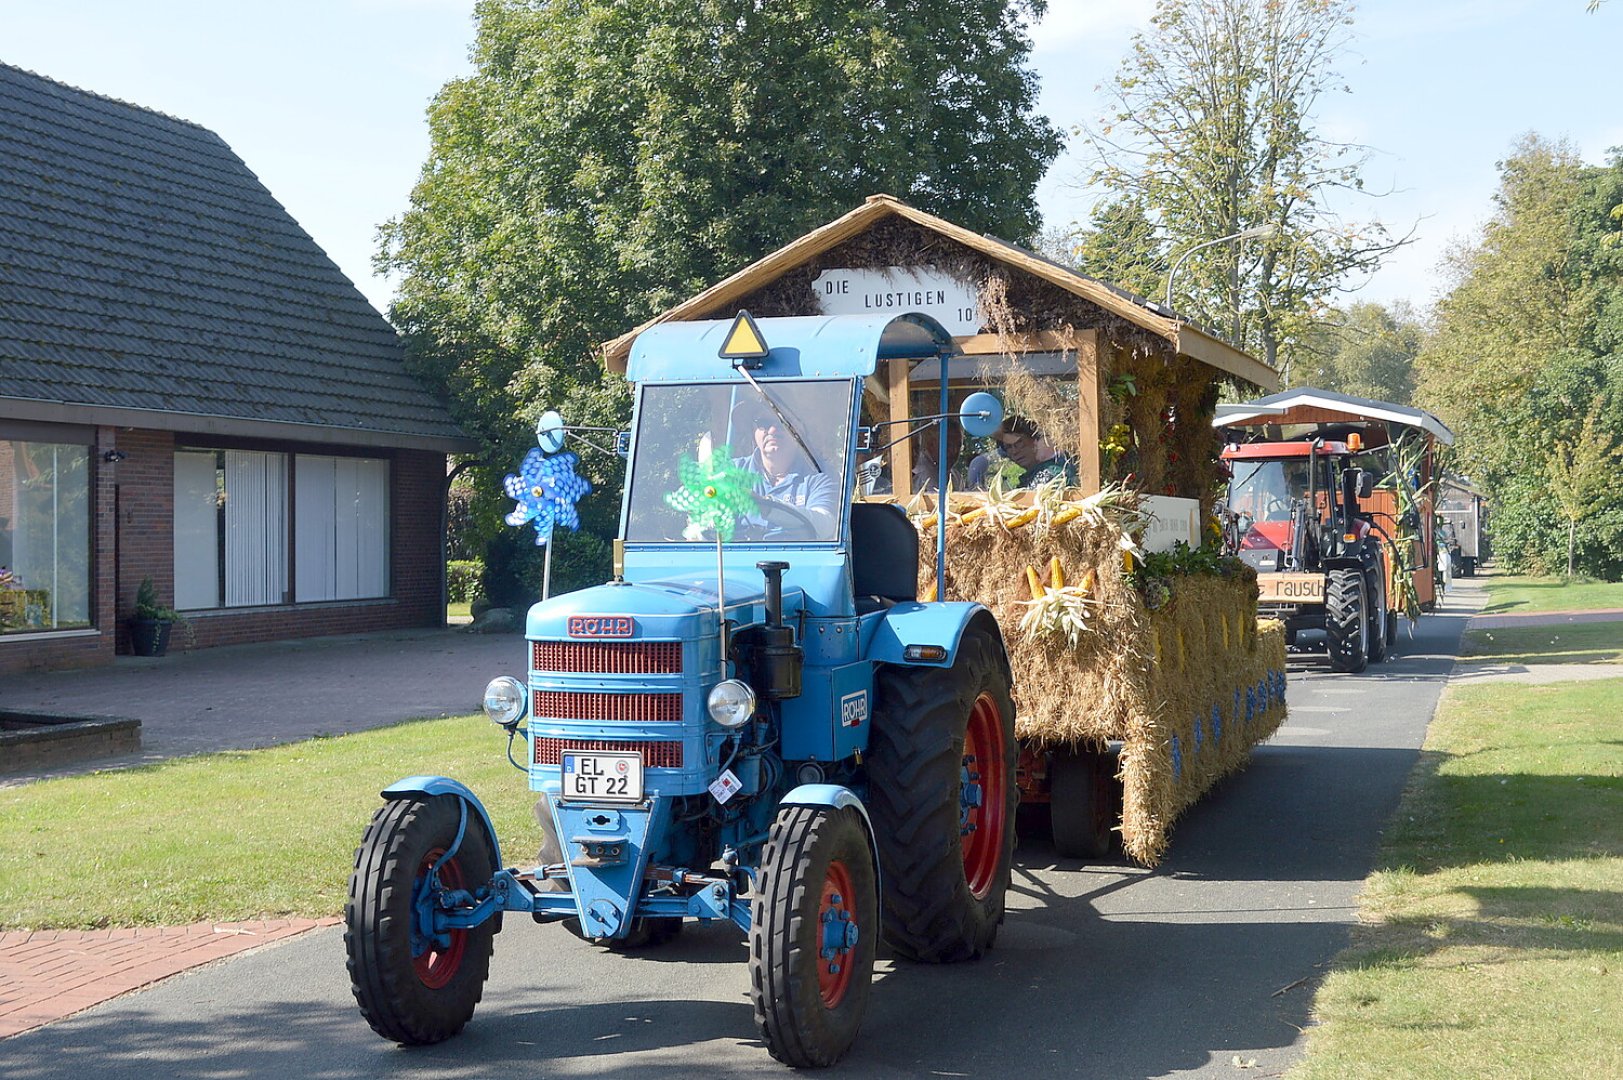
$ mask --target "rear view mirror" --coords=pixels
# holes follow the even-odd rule
[[[995,396],[980,390],[968,396],[962,403],[959,410],[959,422],[965,433],[973,437],[984,437],[992,435],[1000,426],[1004,417],[1003,406]]]
[[[1375,485],[1375,475],[1369,470],[1358,470],[1356,477],[1356,494],[1359,499],[1369,498],[1373,493]]]
[[[548,410],[538,419],[535,431],[538,443],[544,453],[555,454],[561,451],[564,445],[566,430],[566,426],[560,414],[554,410]]]

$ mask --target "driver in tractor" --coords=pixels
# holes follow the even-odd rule
[[[816,539],[831,538],[837,520],[839,492],[833,476],[815,466],[808,449],[803,449],[790,426],[763,403],[744,403],[734,413],[734,431],[752,433],[753,451],[748,457],[736,460],[735,464],[761,476],[756,495],[800,510],[814,526]],[[773,528],[764,517],[749,514],[739,524],[763,530],[769,536]]]

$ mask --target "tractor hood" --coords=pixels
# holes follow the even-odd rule
[[[656,581],[595,586],[551,598],[533,606],[527,615],[526,634],[531,639],[646,639],[685,640],[717,633],[715,578],[705,580]],[[725,595],[727,618],[737,626],[750,625],[764,620],[764,589],[758,578],[750,585],[728,579]],[[804,602],[802,591],[785,587],[783,596],[786,617],[797,612]]]

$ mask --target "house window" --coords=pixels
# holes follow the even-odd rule
[[[295,485],[295,597],[300,601],[337,600],[383,597],[389,595],[389,462],[379,459],[297,455]]]
[[[388,460],[251,451],[181,449],[175,454],[175,606],[183,610],[388,597],[389,593],[389,465]]]
[[[90,627],[91,570],[89,446],[0,438],[0,635]]]
[[[174,474],[175,589],[176,607],[183,610],[280,604],[288,601],[288,455],[256,451],[177,450]]]

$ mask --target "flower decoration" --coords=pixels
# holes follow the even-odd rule
[[[570,451],[548,457],[538,446],[530,450],[522,462],[518,475],[509,474],[504,481],[504,491],[519,504],[505,518],[506,524],[518,526],[531,522],[536,530],[538,546],[549,544],[555,524],[572,530],[579,529],[579,517],[576,505],[579,499],[591,490],[591,483],[574,471],[579,457]]]
[[[671,508],[686,515],[693,533],[712,528],[721,542],[730,542],[739,518],[757,512],[754,489],[760,478],[757,474],[733,464],[728,447],[724,444],[715,447],[706,455],[702,446],[699,458],[683,456],[678,463],[679,489],[664,494],[664,501]]]

